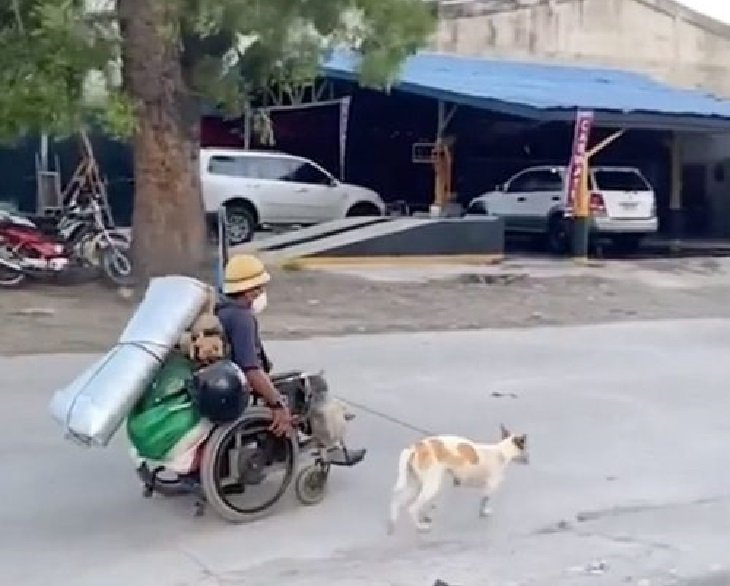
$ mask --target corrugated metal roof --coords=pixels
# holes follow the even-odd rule
[[[620,113],[642,113],[697,118],[712,118],[730,121],[730,100],[720,99],[698,90],[679,89],[654,80],[642,74],[613,69],[509,61],[490,58],[473,58],[424,52],[410,57],[404,64],[394,89],[461,104],[513,114],[520,116],[558,119],[577,109],[589,109],[597,112]],[[354,80],[358,59],[353,52],[333,52],[322,68],[326,77]],[[550,112],[564,114],[561,116],[547,116]]]

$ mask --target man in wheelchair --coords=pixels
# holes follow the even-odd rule
[[[272,365],[262,345],[256,315],[263,311],[267,305],[266,286],[270,280],[270,276],[260,259],[250,255],[234,255],[225,266],[223,289],[225,298],[216,308],[216,314],[223,328],[230,350],[230,359],[243,371],[248,386],[254,394],[261,398],[272,411],[272,432],[277,435],[282,435],[290,431],[297,414],[290,411],[291,404],[283,398],[277,386],[278,381],[270,376]],[[352,466],[363,460],[366,449],[339,449],[327,456],[333,464]],[[300,437],[300,444],[304,447],[308,439]]]

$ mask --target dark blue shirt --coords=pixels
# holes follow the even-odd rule
[[[217,306],[216,313],[223,327],[230,349],[230,359],[240,367],[243,371],[261,369],[268,373],[270,367],[259,336],[258,322],[252,312],[246,307],[227,300]]]

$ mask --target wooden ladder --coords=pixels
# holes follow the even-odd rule
[[[95,158],[90,140],[85,132],[81,130],[80,134],[81,152],[81,159],[75,171],[63,192],[62,199],[64,207],[68,207],[83,196],[90,196],[99,200],[108,228],[115,228],[113,217],[108,200],[107,185],[106,180],[101,176],[98,164]]]

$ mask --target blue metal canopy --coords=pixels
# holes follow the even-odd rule
[[[730,100],[719,99],[702,91],[681,89],[656,81],[645,75],[616,69],[520,62],[486,58],[473,58],[423,52],[406,59],[393,89],[453,103],[538,120],[572,120],[577,109],[594,110],[597,124],[683,130],[730,130]],[[358,56],[349,51],[337,51],[332,53],[321,69],[324,77],[352,81],[357,79]]]

